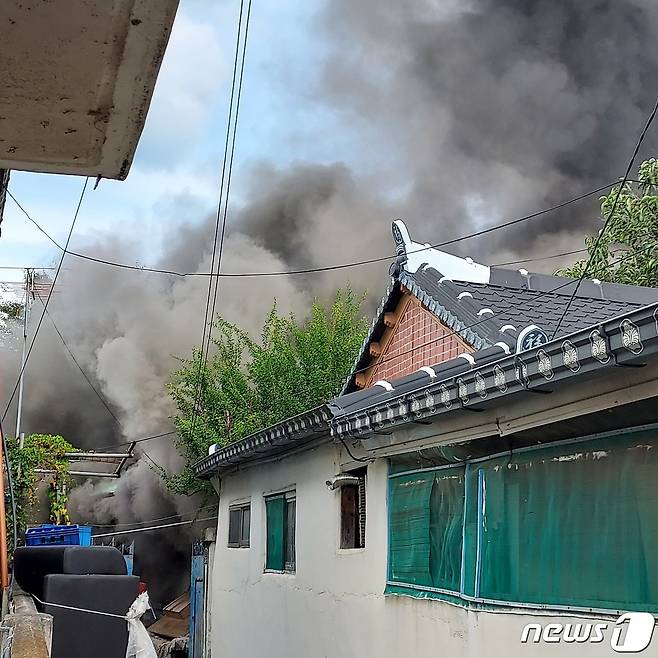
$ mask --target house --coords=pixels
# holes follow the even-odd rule
[[[195,467],[197,474],[212,481],[220,496],[220,512],[209,580],[211,604],[207,614],[213,655],[263,657],[503,657],[527,655],[601,656],[645,648],[658,610],[658,310],[658,290],[588,281],[576,288],[574,280],[482,265],[412,241],[403,222],[393,223],[397,254],[390,283],[344,390],[338,398],[224,448],[215,448]],[[658,655],[658,640],[643,655]],[[645,614],[619,618],[628,611]]]

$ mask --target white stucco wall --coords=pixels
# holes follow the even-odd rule
[[[527,622],[577,623],[579,619],[562,617],[533,617],[528,614],[470,611],[441,601],[384,595],[387,560],[387,517],[386,513],[387,461],[379,460],[368,468],[366,549],[349,551],[339,550],[339,493],[329,491],[324,482],[339,471],[339,452],[332,444],[273,463],[257,466],[222,479],[219,522],[212,574],[212,658],[439,658],[509,658],[513,656],[593,658],[620,655],[610,650],[609,639],[599,644],[520,644],[520,633]],[[296,575],[265,573],[265,504],[262,496],[294,486],[297,493]],[[251,532],[249,549],[227,549],[229,504],[251,500]],[[641,656],[658,656],[658,632],[652,644]]]

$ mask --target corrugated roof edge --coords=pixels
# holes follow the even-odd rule
[[[388,432],[391,428],[464,408],[481,409],[495,406],[502,398],[516,393],[541,389],[567,379],[616,365],[634,365],[658,353],[658,303],[653,303],[523,352],[506,354],[501,346],[499,358],[492,358],[492,348],[472,353],[473,363],[456,368],[457,358],[435,367],[435,376],[425,375],[421,384],[410,386],[410,377],[390,381],[393,390],[379,392],[375,397],[369,388],[332,401],[331,434],[336,437],[362,438],[378,431]]]
[[[234,470],[241,465],[286,452],[324,433],[329,434],[329,423],[332,413],[325,404],[287,419],[248,436],[230,445],[219,449],[200,460],[192,467],[196,476],[206,479],[229,470]]]

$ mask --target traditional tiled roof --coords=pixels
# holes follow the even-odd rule
[[[403,224],[398,220],[394,225],[394,235],[398,244],[398,259],[391,284],[377,312],[352,371],[342,390],[344,394],[356,390],[355,374],[371,364],[369,344],[378,340],[384,331],[384,314],[394,308],[401,294],[402,286],[408,290],[445,325],[476,350],[491,347],[502,341],[515,351],[519,332],[531,325],[537,326],[548,336],[552,336],[564,311],[568,306],[568,312],[558,328],[561,336],[658,301],[658,289],[601,282],[595,279],[582,281],[579,286],[574,279],[480,265],[463,258],[464,269],[455,261],[463,260],[433,248],[410,241],[406,227],[400,237],[395,234]],[[411,269],[405,257],[404,248],[421,249]],[[469,280],[455,278],[470,276],[472,267],[480,267]],[[569,300],[577,284],[578,288],[573,303],[569,304]]]
[[[339,440],[364,438],[376,432],[390,433],[392,429],[411,423],[428,422],[446,413],[455,413],[463,409],[480,411],[503,403],[511,397],[528,392],[550,392],[565,381],[582,380],[618,366],[642,366],[658,357],[658,303],[641,307],[516,354],[503,343],[420,370],[410,375],[336,398],[328,404],[267,428],[225,448],[215,449],[193,467],[198,476],[207,478],[268,460],[282,458],[294,451],[314,447],[333,438]]]
[[[209,477],[315,445],[331,438],[356,437],[468,407],[479,409],[496,404],[509,395],[556,384],[565,379],[580,376],[617,364],[633,364],[658,355],[658,289],[604,283],[594,280],[583,280],[556,337],[552,336],[577,282],[572,279],[484,266],[411,241],[405,226],[399,220],[394,227],[397,255],[391,284],[384,295],[342,395],[332,402],[261,431],[228,447],[211,449],[211,454],[193,467],[197,476]],[[370,363],[369,343],[378,340],[385,328],[384,313],[394,310],[403,293],[406,288],[435,316],[476,351],[438,364],[430,364],[414,373],[355,392],[354,375]],[[523,340],[523,334],[535,328],[540,335],[528,343]],[[407,256],[405,249],[416,250]]]
[[[590,375],[594,372],[623,365],[640,367],[658,356],[658,302],[582,328],[578,331],[517,353],[507,353],[502,346],[491,347],[432,366],[398,379],[338,397],[330,403],[332,433],[336,436],[357,438],[377,432],[389,432],[393,427],[436,417],[441,414],[462,409],[481,410],[498,404],[509,396],[528,391],[551,391],[564,380]]]
[[[264,458],[272,458],[276,456],[304,446],[311,442],[328,435],[331,415],[325,404],[316,408],[280,422],[251,435],[226,447],[211,446],[208,456],[202,459],[194,465],[194,471],[197,476],[204,478],[211,478],[213,474],[225,472]]]

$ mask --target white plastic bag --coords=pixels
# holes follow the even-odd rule
[[[142,592],[136,599],[130,607],[126,615],[128,630],[128,640],[126,658],[158,658],[150,636],[141,621],[141,616],[150,608],[150,604],[147,592]]]

